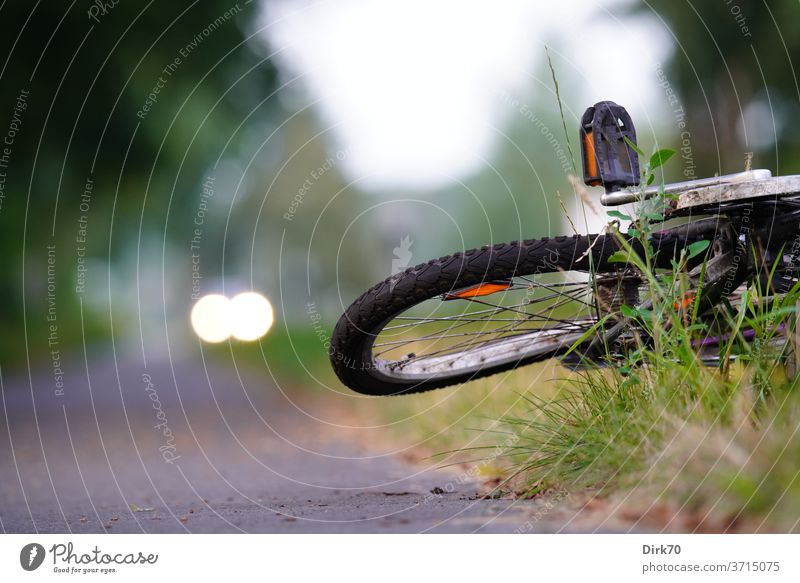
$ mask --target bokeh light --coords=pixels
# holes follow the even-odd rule
[[[212,343],[223,342],[231,336],[231,301],[225,296],[218,294],[210,294],[200,298],[194,306],[191,313],[191,323],[195,332],[202,340]]]
[[[240,293],[232,299],[230,303],[231,316],[230,323],[231,334],[238,340],[251,341],[258,339],[268,332],[274,322],[274,310],[265,296],[255,292]]]
[[[271,327],[274,321],[274,310],[268,299],[258,292],[247,292],[236,295],[232,300],[220,294],[210,294],[203,297],[196,303],[192,310],[191,319],[192,326],[198,337],[207,342],[214,343],[225,341],[232,336],[238,340],[245,341],[253,341],[265,335]]]

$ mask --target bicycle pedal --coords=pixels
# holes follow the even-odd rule
[[[584,181],[589,186],[604,186],[607,194],[626,187],[640,185],[640,171],[637,153],[626,141],[636,144],[636,134],[633,122],[625,108],[611,101],[602,101],[587,109],[581,120],[580,139],[582,154]]]

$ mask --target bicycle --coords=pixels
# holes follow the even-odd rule
[[[697,313],[708,314],[758,281],[776,294],[786,293],[798,282],[796,259],[800,245],[800,176],[773,177],[769,170],[755,170],[659,186],[643,184],[634,124],[624,108],[607,100],[589,108],[581,119],[580,137],[584,184],[606,188],[599,202],[608,207],[657,200],[664,208],[636,219],[633,225],[648,226],[646,242],[634,227],[624,234],[615,229],[603,234],[548,237],[487,246],[441,257],[409,268],[375,285],[350,304],[334,328],[329,356],[338,378],[351,389],[367,395],[394,395],[415,393],[458,384],[551,358],[559,358],[569,366],[599,366],[610,361],[647,335],[635,318],[635,310],[647,310],[646,279],[637,265],[646,254],[645,244],[653,250],[652,267],[656,270],[675,269],[679,257],[688,283],[684,308],[690,306]],[[725,340],[724,330],[698,339],[697,348],[708,352]],[[719,356],[705,355],[708,364],[718,362]],[[615,210],[611,216],[631,218]]]

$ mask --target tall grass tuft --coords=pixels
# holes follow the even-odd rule
[[[774,270],[708,313],[694,289],[703,289],[708,241],[688,245],[672,262],[672,270],[655,270],[651,235],[655,225],[663,221],[667,197],[662,190],[660,196],[639,202],[629,235],[639,240],[640,253],[616,230],[622,249],[611,259],[626,269],[634,269],[644,283],[645,295],[637,306],[622,306],[616,317],[642,332],[631,336],[622,352],[603,347],[612,366],[580,371],[564,382],[554,398],[528,396],[525,414],[504,417],[503,424],[516,437],[503,453],[511,463],[510,475],[521,494],[530,496],[553,489],[573,491],[590,488],[605,496],[636,493],[639,502],[662,503],[695,517],[695,528],[718,530],[736,529],[798,531],[800,520],[800,398],[794,378],[792,340],[795,328],[795,307],[800,298],[800,283],[779,297],[770,292]],[[655,171],[675,153],[660,149],[644,166],[642,185],[652,184]],[[711,335],[719,338],[713,355],[700,346],[700,340]],[[633,220],[622,212],[608,213],[618,220]]]

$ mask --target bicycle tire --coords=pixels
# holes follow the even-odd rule
[[[379,396],[400,395],[427,391],[473,380],[553,357],[566,351],[569,346],[492,366],[482,367],[477,370],[455,371],[425,379],[402,380],[387,376],[372,359],[371,344],[384,326],[396,316],[419,303],[459,289],[489,281],[540,273],[553,273],[560,270],[585,271],[613,271],[620,266],[608,262],[609,257],[621,248],[619,242],[612,237],[603,235],[576,235],[518,241],[487,246],[445,256],[409,268],[373,286],[353,302],[340,318],[333,331],[329,355],[334,371],[342,383],[358,393]],[[671,259],[690,241],[667,232],[656,234],[653,240],[658,266],[669,267]],[[640,251],[639,243],[631,239],[630,244]]]

